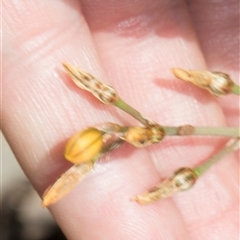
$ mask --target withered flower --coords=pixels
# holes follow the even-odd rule
[[[161,199],[170,197],[179,192],[187,190],[194,185],[198,177],[197,175],[192,169],[188,168],[181,168],[174,173],[173,176],[165,180],[161,183],[148,191],[148,192],[138,195],[132,199],[140,204],[148,204]]]
[[[182,80],[191,82],[199,87],[206,89],[214,95],[218,97],[224,95],[231,93],[234,86],[234,82],[231,79],[228,74],[223,73],[219,72],[212,72],[203,70],[203,71],[186,70],[178,68],[173,68],[172,71],[176,77]]]
[[[114,104],[119,98],[119,97],[115,90],[110,86],[103,83],[97,79],[97,78],[90,74],[72,65],[67,63],[63,63],[63,65],[65,69],[68,73],[75,84],[82,89],[92,93],[95,97],[105,104]]]

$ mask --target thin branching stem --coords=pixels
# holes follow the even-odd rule
[[[202,136],[213,136],[232,137],[240,137],[240,129],[236,127],[201,127],[193,126],[194,129],[192,133],[187,135]],[[149,121],[141,115],[141,113],[121,99],[119,99],[114,105],[120,109],[124,111],[130,115],[144,125],[147,126],[149,125]],[[171,136],[179,136],[179,129],[181,126],[177,127],[169,126],[162,126],[164,130],[166,135]]]
[[[124,101],[121,99],[120,99],[114,103],[115,106],[124,111],[133,117],[137,120],[144,125],[149,125],[149,123],[141,114],[141,113],[132,107]]]
[[[192,133],[187,135],[202,136],[211,136],[230,137],[240,137],[240,132],[239,128],[235,127],[208,127],[210,126],[204,127],[194,126],[193,129],[194,129]],[[175,136],[179,135],[179,128],[182,126],[178,127],[166,126],[162,126],[165,131],[165,134],[169,136]],[[184,136],[184,134],[180,135],[183,136]]]
[[[212,157],[210,158],[205,162],[197,167],[193,169],[195,173],[199,176],[203,174],[206,171],[213,165],[218,161],[224,157],[226,155],[230,153],[239,149],[240,145],[240,139],[238,138],[236,139],[232,139],[226,144],[224,148],[223,148],[216,154]]]

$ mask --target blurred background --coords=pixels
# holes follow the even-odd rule
[[[6,140],[0,131],[1,147],[1,200],[0,211],[1,215],[0,234],[0,240],[65,240],[66,238],[61,231],[52,217],[48,210],[41,207],[41,200],[27,179],[15,158]]]

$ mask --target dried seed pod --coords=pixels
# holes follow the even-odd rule
[[[90,92],[103,103],[106,104],[114,104],[119,98],[119,97],[115,90],[111,87],[101,82],[96,78],[90,74],[74,66],[67,63],[63,63],[63,65],[66,70],[76,85],[82,89]]]
[[[164,130],[161,126],[157,125],[156,126],[142,127],[129,127],[125,134],[121,137],[120,138],[133,145],[139,148],[142,147],[144,147],[152,144],[159,143],[163,138],[165,134]]]
[[[68,141],[65,147],[64,156],[67,160],[75,164],[77,164],[85,162],[91,160],[94,156],[100,152],[103,145],[103,141],[102,134],[98,129],[94,128],[89,128],[85,130],[84,130],[73,135]]]
[[[46,189],[44,193],[42,199],[43,197],[42,206],[44,207],[48,207],[48,206],[53,204],[60,200],[70,192],[93,168],[94,164],[92,160],[82,164],[74,165],[68,170],[63,174],[61,176],[53,185]]]
[[[170,197],[176,193],[179,192],[184,191],[188,189],[193,186],[196,181],[198,177],[194,171],[192,169],[188,168],[182,168],[178,170],[177,170],[171,178],[167,179],[147,192],[147,193],[140,194],[132,199],[141,204],[146,204],[165,198]]]
[[[228,75],[224,73],[219,72],[201,71],[186,70],[178,68],[173,68],[172,71],[176,77],[182,80],[188,81],[198,86],[199,87],[206,89],[214,95],[216,96],[220,96],[225,95],[231,92],[234,85],[234,83]]]

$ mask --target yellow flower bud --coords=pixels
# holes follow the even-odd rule
[[[68,141],[65,147],[65,150],[64,155],[67,160],[75,164],[77,164],[85,162],[91,160],[94,156],[100,152],[103,145],[103,141],[101,132],[97,129],[93,128],[89,128],[85,130],[84,130],[73,135]]]

